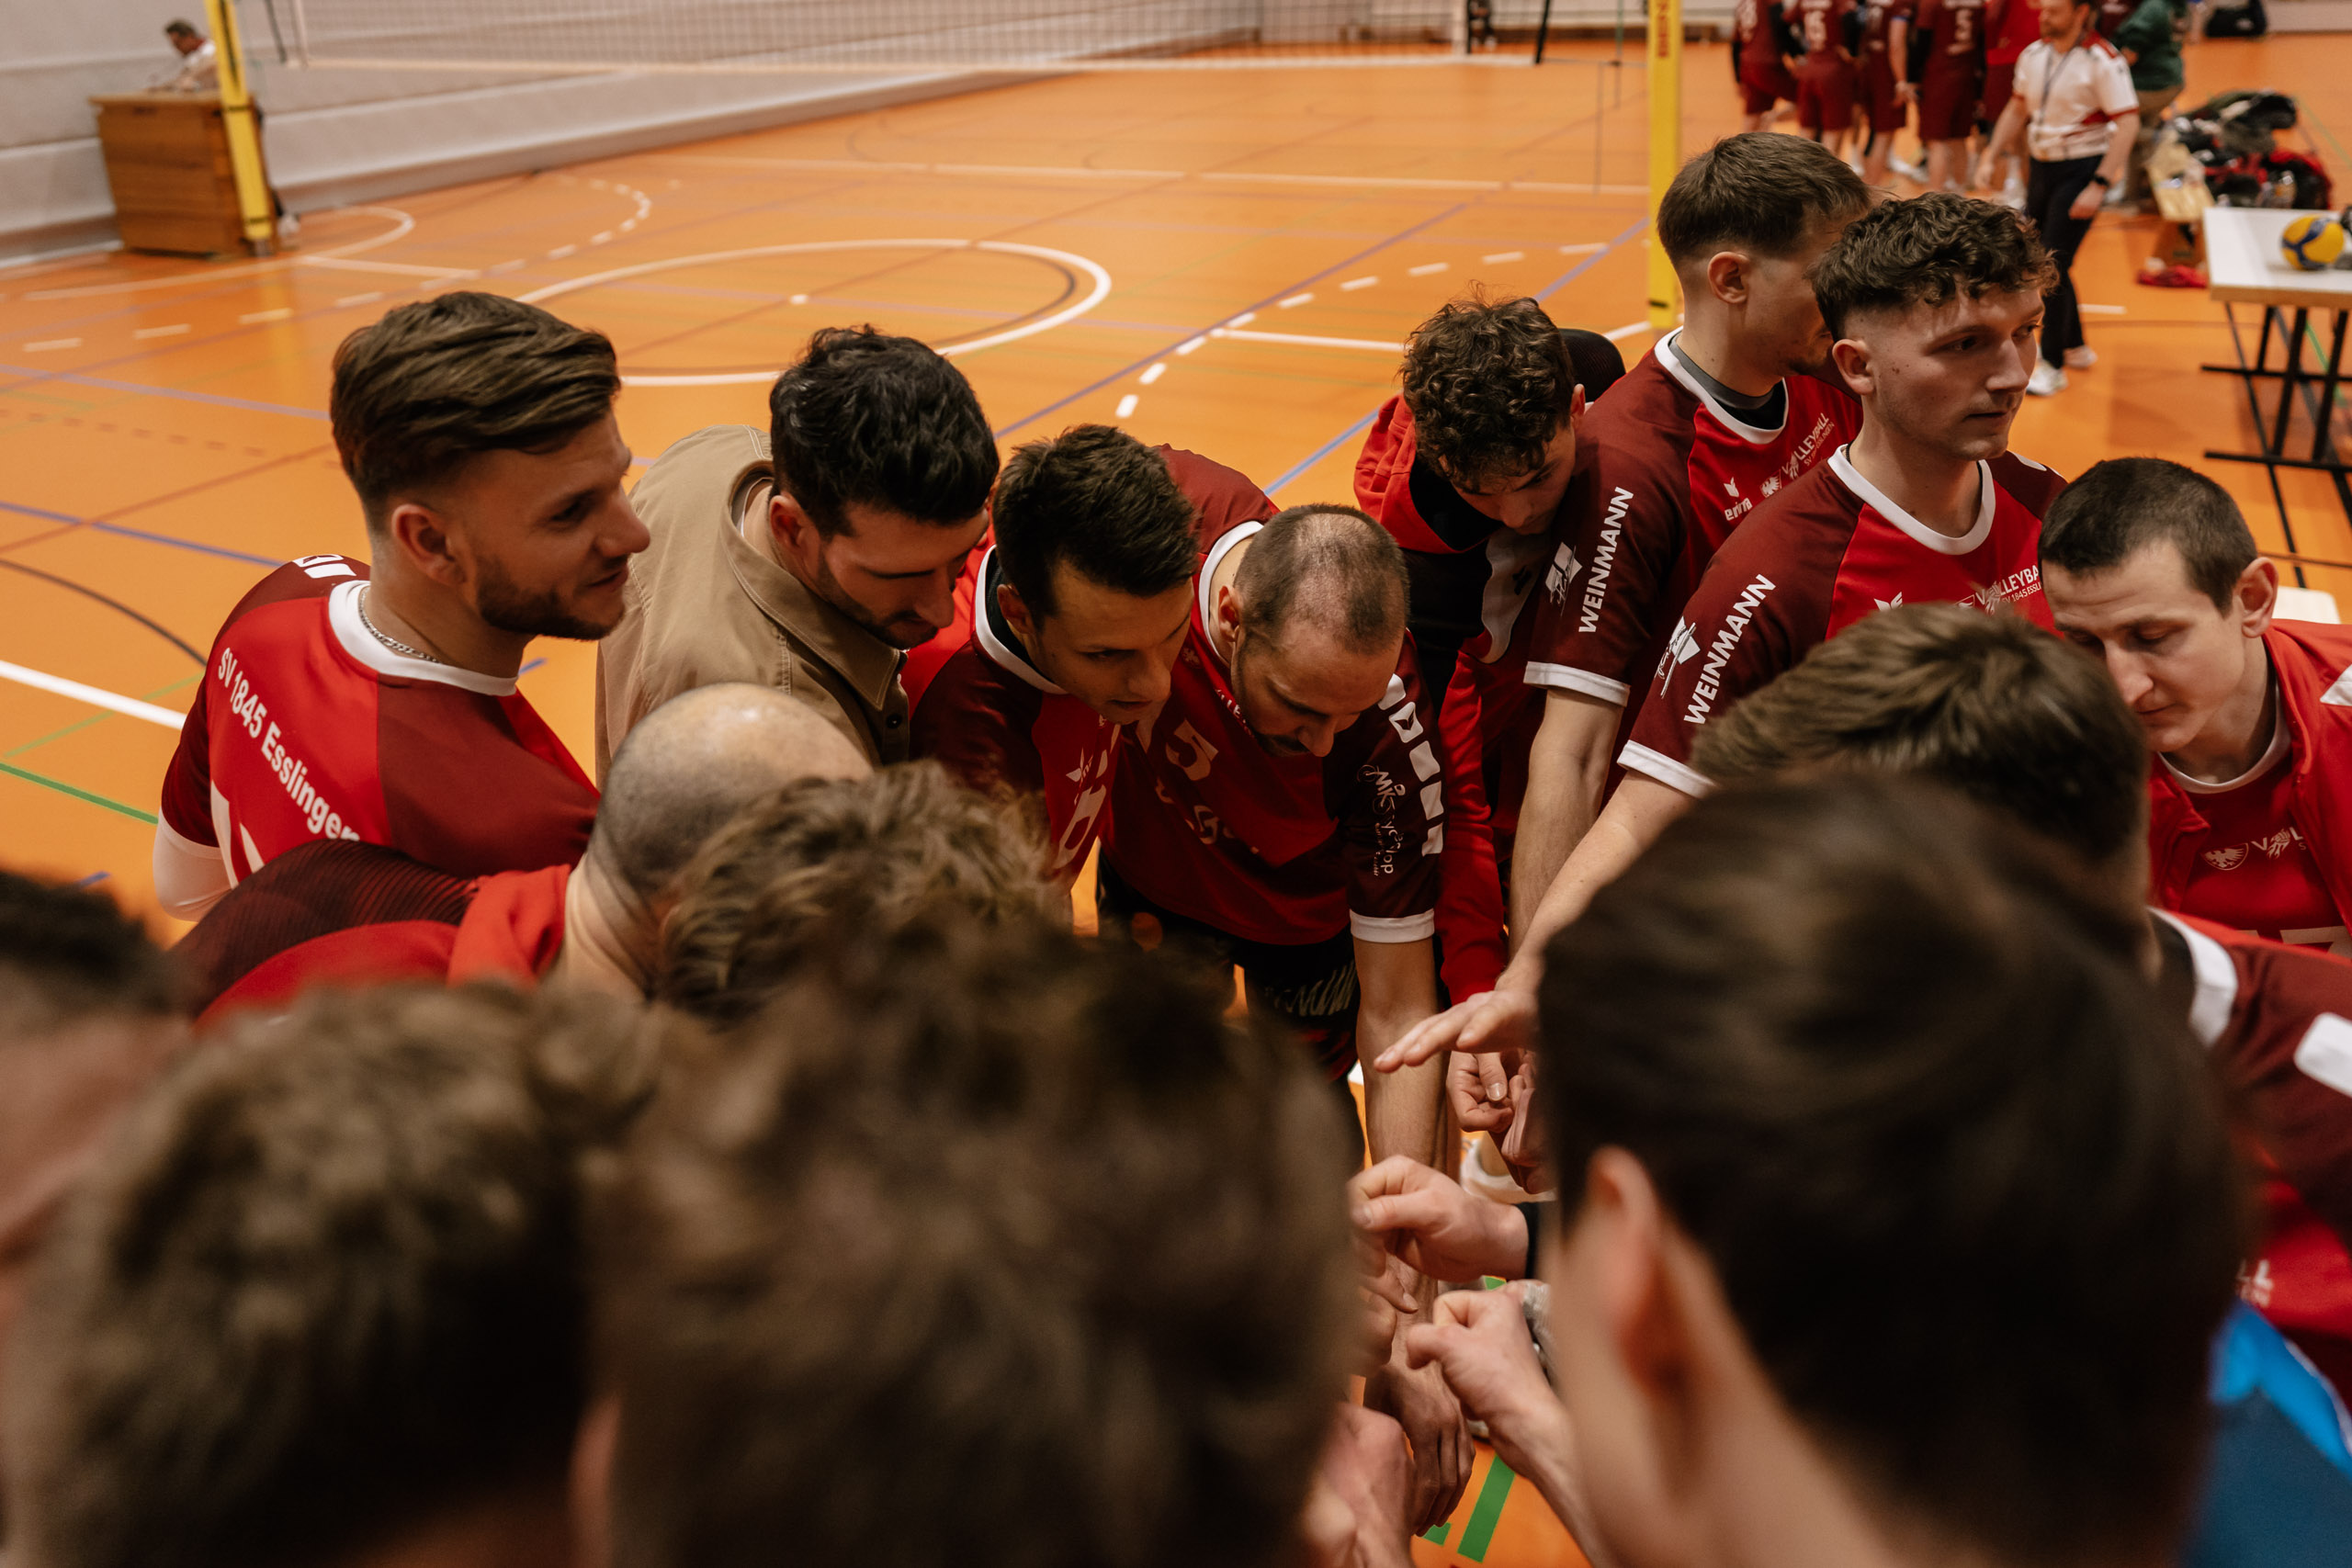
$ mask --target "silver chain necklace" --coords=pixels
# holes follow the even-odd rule
[[[366,608],[368,593],[364,589],[356,601],[356,609],[364,627],[380,643],[396,653],[424,661],[443,664],[447,662],[435,655],[414,648],[391,637],[378,628],[368,617]]]

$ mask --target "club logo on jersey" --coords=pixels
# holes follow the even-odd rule
[[[1883,611],[1899,607],[1904,604],[1904,594],[1899,590],[1891,600],[1873,599],[1878,610]]]
[[[1777,584],[1759,573],[1738,596],[1707,650],[1708,655],[1685,711],[1684,720],[1692,726],[1704,725],[1719,691],[1721,675],[1756,613]]]
[[[1621,486],[1614,490],[1601,525],[1589,576],[1587,580],[1577,626],[1578,634],[1590,634],[1597,629],[1617,550],[1633,497],[1630,491]]]
[[[1699,649],[1692,626],[1685,619],[1678,618],[1677,625],[1663,651],[1656,677],[1661,681],[1668,679],[1673,670],[1697,655]]]
[[[2275,863],[2303,844],[2300,831],[2291,825],[2274,833],[2243,843],[2203,852],[2200,858],[2215,872],[2233,871],[2246,863],[2258,852],[2267,862]]]
[[[1570,544],[1564,542],[1559,545],[1544,580],[1544,590],[1549,600],[1556,605],[1564,604],[1575,578],[1584,570],[1584,564],[1576,555]]]
[[[2208,865],[2217,871],[2225,872],[2233,870],[2245,863],[2248,855],[2248,845],[2237,845],[2223,849],[2205,852],[2202,857]]]
[[[2002,605],[2024,601],[2042,592],[2038,566],[2028,566],[1992,583],[1972,588],[1972,597],[1974,606],[1987,615],[1998,613]]]
[[[1768,499],[1776,494],[1782,486],[1783,481],[1778,474],[1765,476],[1759,488],[1763,497]]]

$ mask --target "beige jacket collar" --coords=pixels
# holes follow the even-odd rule
[[[739,525],[729,527],[727,559],[741,588],[762,612],[842,678],[870,709],[884,709],[905,657],[902,651],[887,643],[814,594],[797,577],[762,553],[744,537]],[[755,483],[773,483],[773,468],[763,463],[745,471],[729,492],[729,522],[741,518],[741,502]]]

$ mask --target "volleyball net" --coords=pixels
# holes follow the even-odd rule
[[[761,75],[808,73],[915,73],[1039,70],[1145,70],[1475,62],[1526,65],[1541,58],[1555,0],[248,0],[248,47],[275,48],[286,64],[316,68],[473,70],[508,73],[613,72]]]

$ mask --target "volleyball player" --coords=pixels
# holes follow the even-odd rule
[[[1925,42],[1919,73],[1918,130],[1926,148],[1927,187],[1930,190],[1957,190],[1968,177],[1965,143],[1975,129],[1984,95],[1986,60],[1985,0],[1920,0],[1916,24]]]
[[[241,600],[221,627],[164,782],[154,850],[154,884],[165,912],[192,919],[278,853],[322,839],[378,843],[458,877],[571,863],[584,848],[597,795],[586,776],[514,683],[528,643],[541,635],[595,641],[620,624],[632,557],[650,538],[621,487],[631,461],[611,411],[620,383],[610,342],[503,296],[461,290],[393,310],[337,349],[330,406],[336,447],[366,514],[372,563],[308,555],[277,570]]]

